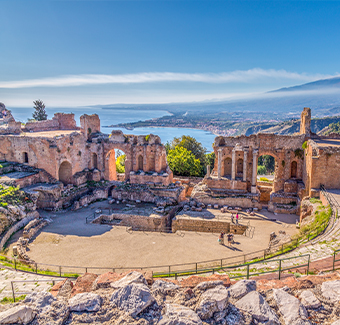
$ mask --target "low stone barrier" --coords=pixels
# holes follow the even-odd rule
[[[1,237],[0,244],[0,249],[1,251],[8,240],[11,236],[13,234],[23,227],[27,225],[28,223],[34,219],[39,217],[39,213],[36,211],[35,211],[27,214],[27,216],[8,229],[6,233]]]

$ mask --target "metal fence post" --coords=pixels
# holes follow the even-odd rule
[[[14,260],[15,270],[17,270],[17,262],[15,257]]]
[[[281,258],[279,261],[279,281],[281,278]]]
[[[37,270],[37,263],[35,263],[35,267],[36,275],[38,273]]]
[[[15,302],[15,294],[12,280],[11,282],[11,286],[13,298],[13,302]]]
[[[308,255],[308,259],[307,268],[306,275],[308,275],[309,271],[310,259],[310,255]]]
[[[198,267],[196,262],[196,275],[198,272]]]
[[[169,276],[170,278],[171,271],[170,270],[171,266],[169,264]]]
[[[335,261],[336,251],[334,251],[333,258],[333,272],[335,269]]]
[[[223,262],[221,258],[221,269],[223,266]]]
[[[247,279],[249,279],[249,263],[247,266]]]
[[[59,275],[61,278],[61,266],[59,266]]]

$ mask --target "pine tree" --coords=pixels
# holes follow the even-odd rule
[[[45,109],[45,105],[42,100],[38,99],[40,100],[33,101],[35,110],[32,115],[35,120],[39,121],[46,120],[47,118],[46,110]]]

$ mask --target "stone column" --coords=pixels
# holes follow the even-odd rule
[[[218,149],[218,178],[220,181],[221,177],[221,167],[222,153],[222,149]]]
[[[236,174],[236,167],[235,169],[236,165],[235,166],[236,161],[235,163],[236,157],[236,153],[234,148],[232,151],[232,168],[231,179],[234,180],[235,180]]]
[[[257,164],[258,154],[258,150],[253,150],[253,163],[252,180],[251,193],[256,193],[256,189],[257,175]]]
[[[247,178],[247,157],[248,151],[246,150],[244,150],[243,168],[243,181],[246,182]]]
[[[210,165],[207,165],[207,170],[206,177],[209,178],[210,178]]]

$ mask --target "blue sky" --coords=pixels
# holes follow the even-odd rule
[[[170,1],[32,1],[0,0],[0,101],[9,106],[32,106],[32,101],[40,97],[47,105],[60,106],[74,106],[90,104],[175,102],[243,97],[256,93],[338,75],[340,71],[340,18],[340,2],[334,1]]]

